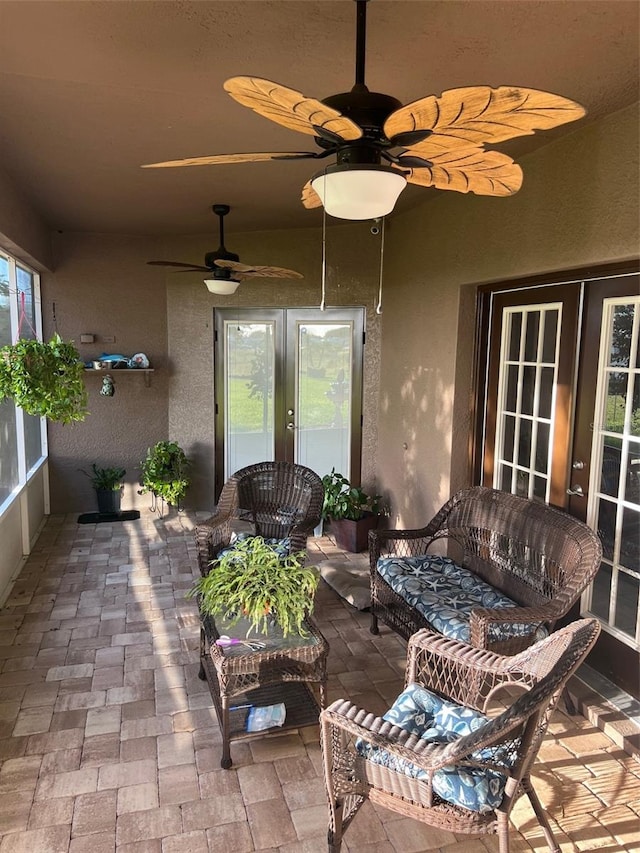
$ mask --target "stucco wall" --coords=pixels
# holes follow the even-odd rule
[[[63,337],[74,339],[84,359],[104,351],[131,354],[145,351],[156,370],[147,389],[141,376],[112,372],[117,391],[113,398],[100,396],[101,376],[87,374],[90,416],[82,423],[64,426],[49,424],[52,512],[94,511],[95,498],[89,482],[78,469],[88,469],[94,460],[101,465],[121,465],[127,469],[123,508],[148,508],[150,497],[137,495],[139,466],[148,446],[166,437],[179,442],[194,463],[193,483],[184,502],[189,508],[211,509],[214,503],[213,362],[213,306],[318,306],[320,302],[321,231],[315,228],[283,233],[226,234],[226,244],[245,261],[289,267],[304,274],[304,282],[269,280],[243,284],[233,297],[216,297],[207,291],[200,274],[177,274],[146,266],[147,259],[199,260],[218,243],[213,234],[157,240],[109,235],[55,235],[55,274],[43,276],[43,306],[46,335],[52,331],[52,309],[55,302],[58,330]],[[378,277],[379,239],[371,235],[367,223],[329,229],[327,240],[327,306],[365,305],[367,321],[367,344],[365,349],[364,436],[362,482],[375,488],[379,376],[380,320],[374,310]],[[97,335],[95,345],[80,345],[80,334],[86,332]],[[115,343],[104,343],[104,336],[115,336]]]
[[[172,437],[179,437],[188,455],[195,460],[194,477],[188,500],[200,508],[211,507],[215,499],[214,480],[213,311],[213,307],[319,307],[321,296],[321,271],[322,241],[320,229],[302,229],[294,231],[231,235],[226,238],[227,246],[240,255],[241,261],[288,267],[304,274],[304,281],[269,279],[243,283],[232,297],[217,297],[207,291],[198,275],[166,276],[170,364],[169,431]],[[380,316],[375,314],[379,261],[379,237],[371,236],[369,224],[359,223],[351,226],[333,226],[328,231],[326,243],[327,263],[327,307],[364,306],[366,310],[366,342],[364,359],[362,483],[368,488],[376,489],[377,429],[380,354]],[[172,257],[198,258],[214,247],[209,237],[180,241],[171,247]]]
[[[7,174],[0,170],[0,245],[15,256],[39,270],[52,267],[51,235],[49,226],[35,211],[19,189]]]
[[[51,512],[97,511],[96,498],[89,481],[78,469],[89,469],[93,461],[104,467],[121,466],[127,470],[122,509],[148,507],[150,499],[137,495],[139,466],[148,446],[167,437],[168,383],[166,324],[166,296],[163,277],[145,262],[158,255],[157,241],[145,238],[102,235],[56,234],[54,242],[55,274],[46,274],[42,277],[44,336],[52,334],[54,302],[58,329],[63,338],[73,340],[85,361],[104,352],[128,354],[145,352],[155,370],[147,388],[142,375],[112,371],[117,393],[112,397],[100,396],[102,376],[86,373],[90,414],[83,422],[67,425],[49,423]],[[95,344],[80,344],[81,333],[90,333],[96,336]],[[116,338],[114,344],[103,341],[108,336]]]
[[[391,219],[386,288],[395,297],[387,300],[383,318],[378,464],[380,480],[392,502],[392,521],[406,527],[424,523],[451,493],[468,482],[468,447],[474,319],[472,284],[631,258],[638,255],[639,244],[638,105],[584,127],[521,160],[525,176],[522,189],[514,197],[491,199],[453,193],[424,191],[434,196],[414,211]]]

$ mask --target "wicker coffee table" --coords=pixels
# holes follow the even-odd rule
[[[307,637],[296,635],[284,638],[276,628],[267,636],[251,633],[246,635],[250,624],[242,619],[232,627],[222,621],[218,626],[211,616],[201,616],[200,649],[200,678],[207,681],[222,732],[223,746],[221,766],[225,770],[231,767],[230,745],[232,741],[260,737],[269,732],[290,730],[318,723],[319,710],[326,706],[326,661],[329,649],[328,643],[313,620],[309,617],[305,622]],[[283,726],[256,732],[247,732],[247,718],[251,707],[262,707],[277,704],[284,701],[286,709],[286,718]],[[256,650],[241,644],[222,646],[215,644],[224,635],[240,639],[259,640],[265,644],[265,648]],[[313,688],[312,684],[319,685],[319,703]]]

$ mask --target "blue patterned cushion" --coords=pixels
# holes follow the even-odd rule
[[[384,719],[429,742],[451,742],[480,728],[487,722],[487,717],[473,709],[451,703],[415,684],[410,684],[395,701],[391,709],[384,715]],[[444,800],[473,811],[486,812],[499,807],[503,799],[506,776],[500,772],[480,766],[468,766],[462,767],[444,767],[434,773],[432,781],[433,791]],[[412,763],[392,756],[385,750],[359,739],[356,745],[358,752],[368,760],[416,779],[427,779],[428,774]],[[503,764],[508,767],[513,760],[510,755],[493,750],[490,755],[491,764]],[[479,761],[488,756],[484,750],[473,757]]]
[[[470,621],[472,609],[478,607],[495,609],[518,606],[515,602],[448,557],[431,555],[401,558],[397,557],[379,559],[376,570],[392,589],[420,613],[436,631],[446,636],[468,643],[470,639]],[[531,633],[531,627],[524,624],[494,623],[489,626],[489,640],[495,640]],[[536,639],[546,636],[546,631],[539,630]]]

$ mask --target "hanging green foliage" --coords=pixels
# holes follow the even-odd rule
[[[63,341],[57,332],[48,343],[34,339],[20,339],[14,344],[0,348],[0,401],[9,397],[27,413],[65,424],[84,420],[87,414],[87,394],[84,379],[84,365],[73,343]]]
[[[173,506],[179,507],[191,480],[188,473],[190,466],[190,462],[182,449],[176,442],[160,441],[153,448],[149,448],[146,457],[141,464],[142,473],[140,494],[149,492]]]

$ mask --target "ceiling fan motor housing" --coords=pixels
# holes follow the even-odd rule
[[[365,136],[378,142],[385,142],[386,138],[383,129],[384,124],[389,115],[401,107],[402,103],[395,97],[381,93],[371,92],[364,86],[356,84],[351,91],[334,95],[324,98],[322,102],[353,121],[361,127]]]

